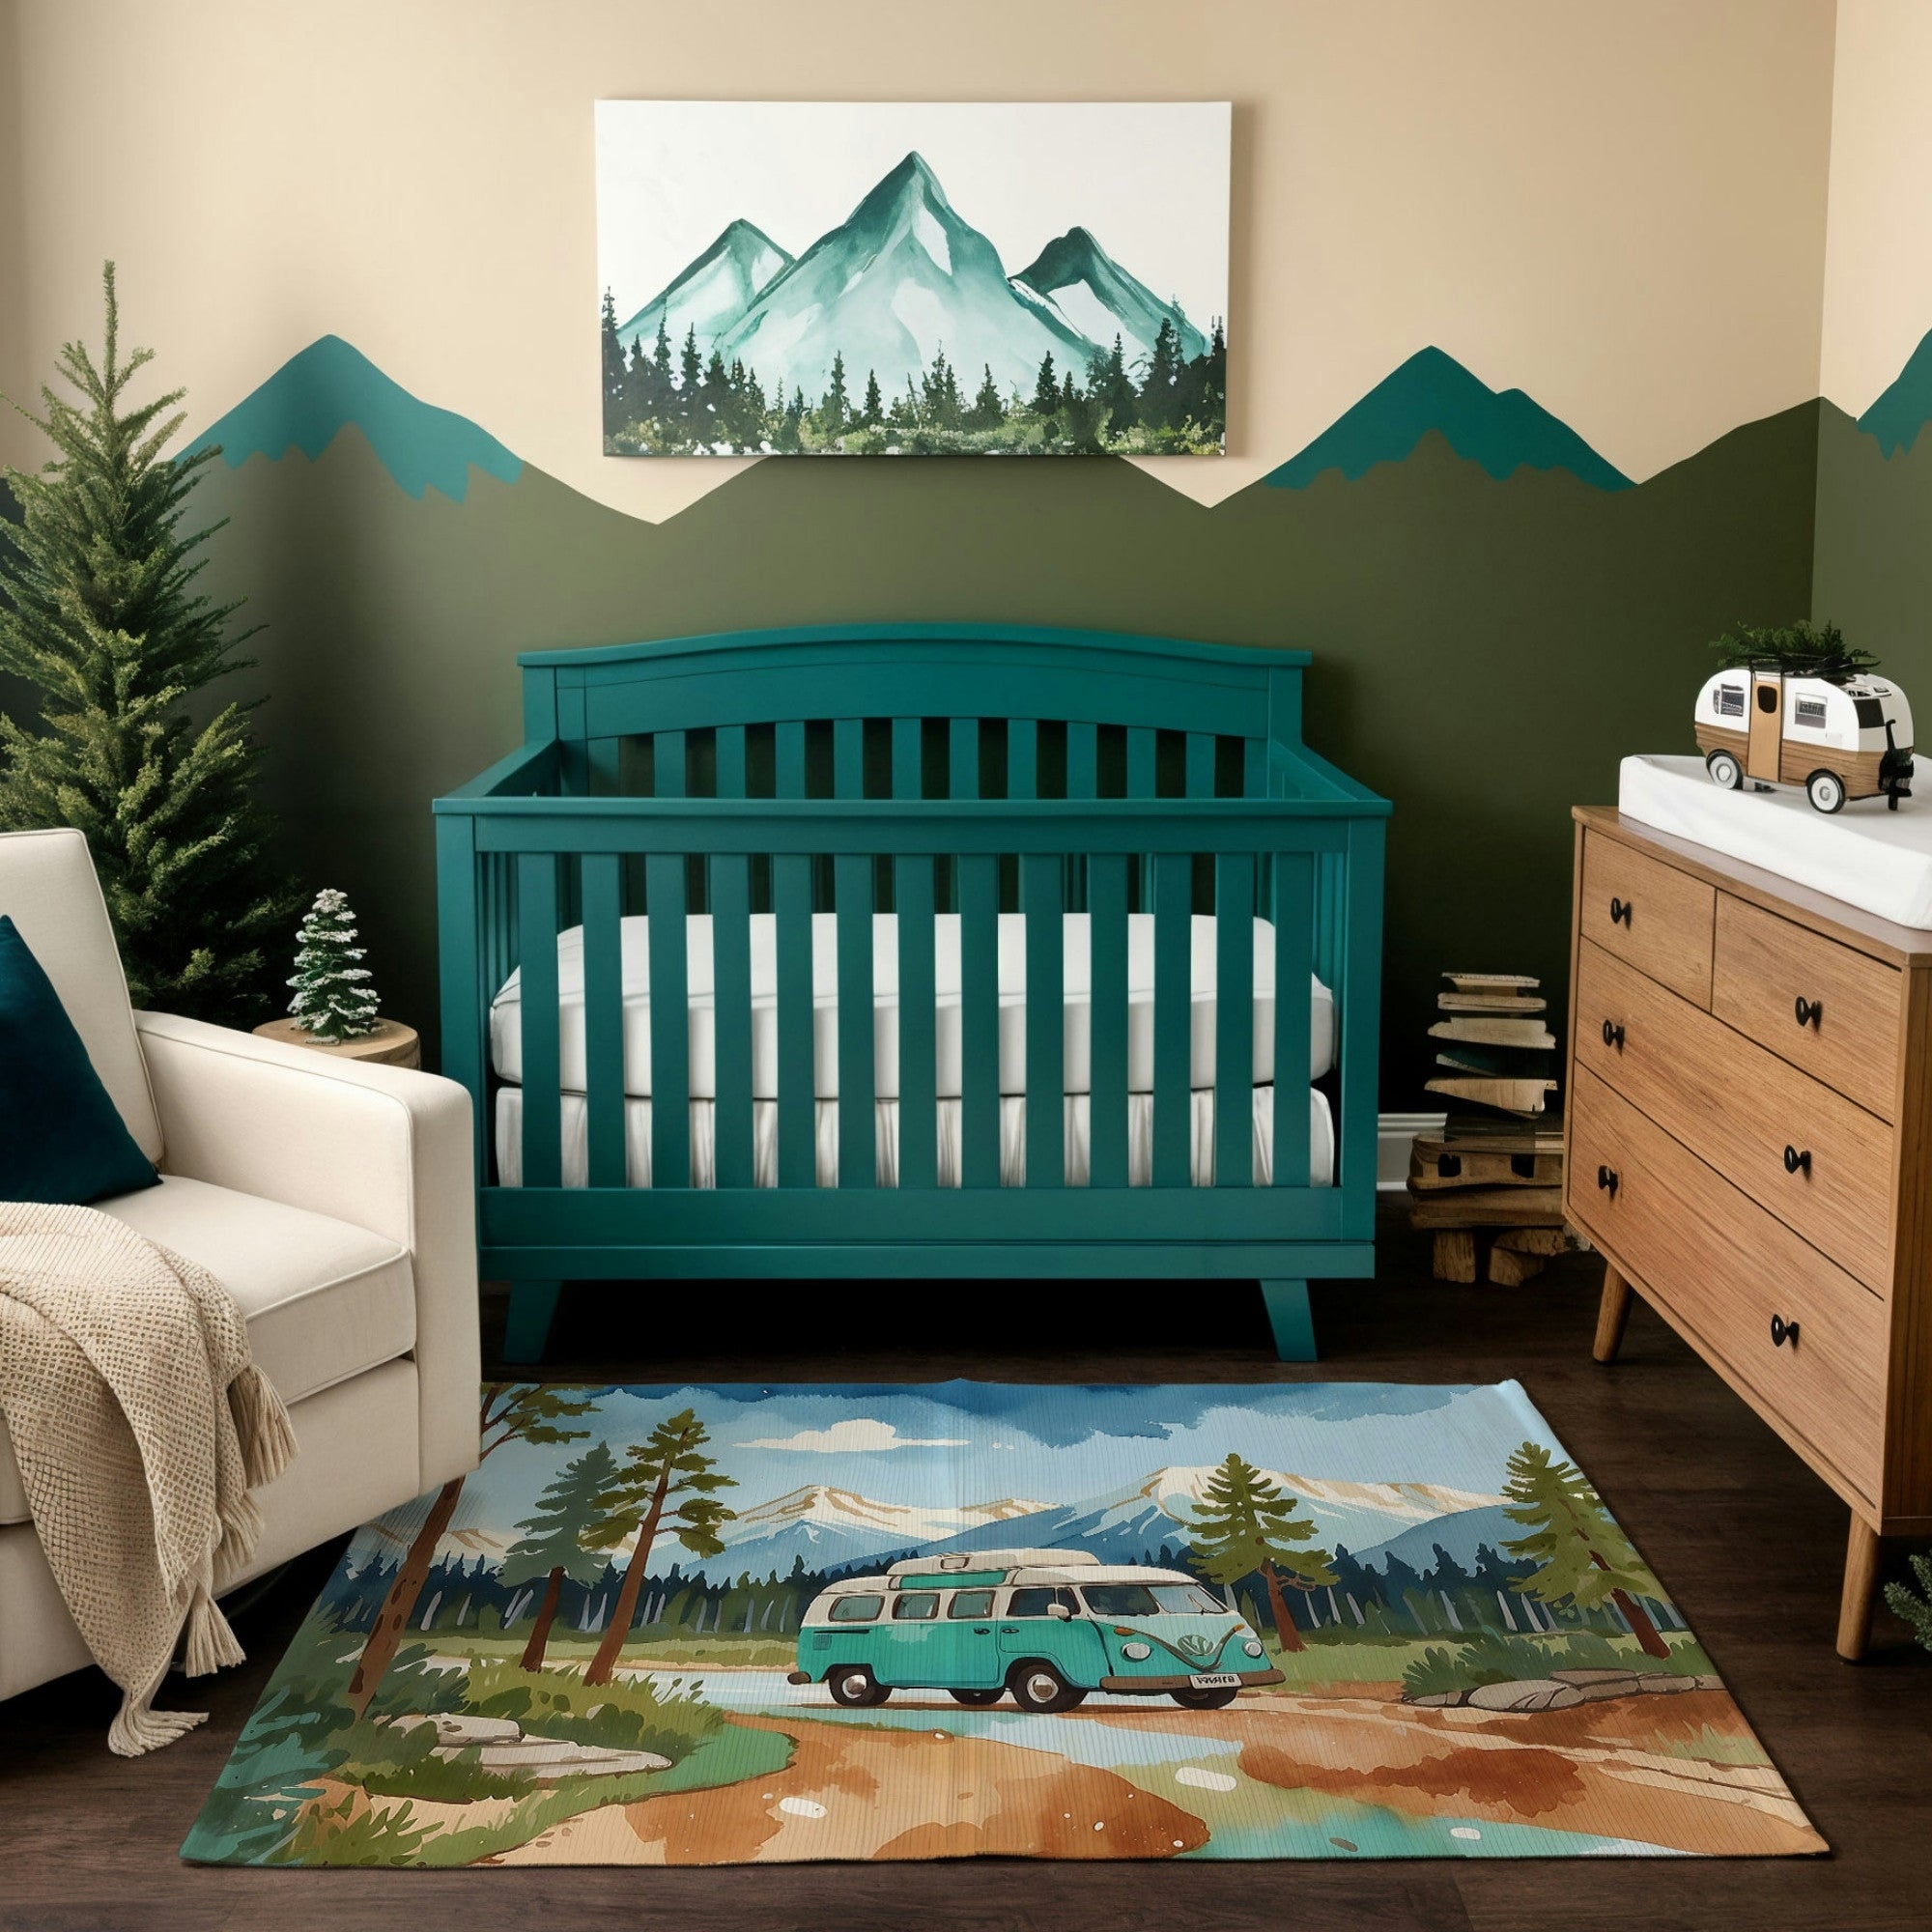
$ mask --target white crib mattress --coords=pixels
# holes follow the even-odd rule
[[[1091,1091],[1091,939],[1088,914],[1064,915],[1064,1092],[1074,1094]],[[621,921],[625,1093],[641,1097],[652,1094],[647,915]],[[715,1013],[711,919],[694,914],[686,920],[691,1095],[709,1099],[716,1095]],[[1025,1092],[1025,916],[1000,915],[998,958],[1000,1091],[1006,1095]],[[898,921],[894,914],[873,915],[874,1093],[883,1099],[898,1096]],[[935,934],[937,1093],[951,1098],[960,1094],[961,1032],[959,915],[938,914]],[[774,1101],[777,1094],[776,940],[772,914],[751,917],[753,1094]],[[1152,1063],[1153,919],[1133,913],[1128,923],[1128,1085],[1132,1094],[1151,1094]],[[1215,1080],[1216,998],[1215,919],[1196,914],[1191,921],[1191,1088],[1210,1090]],[[813,985],[816,1094],[822,1100],[838,1097],[836,915],[813,914]],[[561,1086],[570,1093],[585,1091],[582,927],[575,925],[557,936]],[[1271,923],[1254,920],[1254,1080],[1259,1087],[1274,1080],[1275,952]],[[521,974],[513,972],[491,1005],[491,1048],[494,1070],[505,1081],[522,1081]],[[1311,975],[1310,1079],[1319,1078],[1333,1065],[1335,1023],[1332,994]]]
[[[497,1091],[495,1122],[499,1183],[508,1187],[522,1185],[522,1089],[508,1085]],[[561,1095],[561,1176],[565,1187],[583,1187],[587,1180],[586,1102],[581,1094]],[[645,1188],[652,1184],[651,1100],[638,1096],[625,1101],[627,1185]],[[1334,1121],[1324,1094],[1309,1089],[1310,1164],[1308,1185],[1332,1186],[1335,1168]],[[1089,1184],[1089,1097],[1087,1094],[1070,1094],[1065,1099],[1065,1183],[1077,1187]],[[1023,1186],[1025,1176],[1025,1100],[1011,1095],[1000,1102],[1001,1185]],[[1207,1186],[1213,1183],[1214,1095],[1208,1089],[1191,1093],[1191,1185]],[[1151,1094],[1134,1093],[1128,1096],[1128,1184],[1147,1187],[1151,1174]],[[691,1100],[691,1186],[716,1186],[714,1100]],[[1273,1088],[1265,1085],[1253,1090],[1252,1179],[1257,1186],[1273,1184]],[[777,1101],[753,1100],[753,1184],[773,1188],[777,1179]],[[960,1186],[960,1100],[953,1098],[938,1101],[938,1182],[945,1187]],[[897,1186],[898,1100],[875,1100],[876,1184]],[[815,1104],[816,1179],[820,1188],[838,1185],[838,1100]]]

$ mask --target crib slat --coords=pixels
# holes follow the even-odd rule
[[[1128,990],[1127,855],[1094,854],[1090,861],[1089,895],[1092,956],[1090,1037],[1090,1184],[1094,1187],[1125,1187],[1128,1183],[1128,1077],[1127,1056]]]
[[[806,730],[802,721],[781,721],[775,726],[776,797],[801,799],[807,795],[806,773]]]
[[[1070,722],[1067,726],[1067,758],[1066,796],[1070,799],[1092,799],[1097,796],[1098,771],[1097,747],[1097,725],[1088,723]]]
[[[998,978],[998,857],[991,855],[965,855],[957,859],[962,979],[961,1159],[962,1184],[967,1187],[1000,1186],[1000,1101]]]
[[[899,1109],[898,1183],[901,1187],[935,1187],[937,1177],[935,930],[935,860],[923,855],[898,857],[895,876],[898,953],[898,1088]]]
[[[560,1185],[559,1037],[557,946],[558,881],[556,857],[548,853],[523,855],[518,862],[518,886],[523,1077],[522,1162],[524,1186],[554,1187]]]
[[[1185,796],[1191,799],[1206,799],[1215,795],[1215,740],[1211,734],[1191,732],[1185,735]]]
[[[1052,855],[1029,855],[1021,860],[1027,975],[1025,1010],[1026,1117],[1026,1184],[1029,1189],[1065,1185],[1064,921],[1062,895],[1062,860]]]
[[[872,861],[865,855],[839,855],[835,862],[838,1090],[838,1184],[841,1189],[876,1187]]]
[[[1014,719],[1009,723],[1008,743],[1008,780],[1007,794],[1009,799],[1036,799],[1038,795],[1037,771],[1037,723],[1032,720]]]
[[[922,720],[915,718],[894,718],[892,724],[892,795],[896,799],[919,799],[922,795]]]
[[[747,796],[748,787],[747,765],[747,731],[744,725],[724,725],[718,727],[716,735],[716,791],[719,798],[741,799]]]
[[[585,855],[582,861],[588,1182],[592,1187],[621,1187],[626,1184],[624,1045],[620,923],[621,902],[620,859],[615,855]]]
[[[978,719],[955,719],[950,721],[949,744],[950,792],[953,799],[977,799],[980,795],[979,755],[980,724]]]
[[[720,854],[710,860],[715,1004],[714,1022],[716,1186],[723,1188],[754,1185],[752,1036],[751,859],[743,853]]]
[[[1151,798],[1156,795],[1156,732],[1151,727],[1129,727],[1126,733],[1126,793],[1132,798]]]
[[[646,856],[652,1073],[652,1186],[659,1188],[689,1188],[691,1172],[689,1106],[690,1090],[686,874],[682,855],[654,853]]]
[[[1216,994],[1216,1073],[1214,1091],[1214,1177],[1216,1186],[1250,1186],[1253,1179],[1253,1045],[1254,858],[1250,853],[1217,855],[1215,867]]]
[[[654,794],[661,798],[680,798],[686,795],[686,735],[683,730],[659,732],[654,735]]]
[[[1187,1187],[1190,1183],[1191,1048],[1191,910],[1192,856],[1187,854],[1155,854],[1153,861],[1154,969],[1152,1151],[1152,1183],[1158,1187]]]
[[[815,1072],[812,996],[811,860],[809,855],[777,855],[772,862],[776,944],[777,1003],[778,1171],[779,1186],[810,1188],[815,1185]],[[782,780],[784,725],[780,725],[781,772]]]
[[[864,797],[864,721],[859,718],[841,718],[834,721],[834,797],[856,800]]]
[[[1314,865],[1308,853],[1282,853],[1275,856],[1272,913],[1275,936],[1275,987],[1273,1184],[1306,1187],[1310,1170],[1310,1102],[1307,1089],[1311,1056],[1310,979],[1312,974]]]

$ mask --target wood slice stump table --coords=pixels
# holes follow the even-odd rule
[[[412,1069],[420,1066],[420,1042],[416,1030],[394,1020],[380,1019],[373,1034],[336,1043],[323,1042],[300,1029],[291,1017],[263,1024],[252,1031],[259,1037],[340,1058],[372,1064],[395,1065]]]

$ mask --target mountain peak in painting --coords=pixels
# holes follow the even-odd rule
[[[1036,259],[1011,280],[1048,303],[1073,330],[1095,342],[1109,345],[1118,331],[1129,361],[1146,356],[1152,351],[1161,321],[1170,321],[1178,333],[1181,356],[1190,357],[1206,353],[1208,341],[1177,304],[1164,301],[1115,261],[1087,228],[1077,224],[1047,243]]]
[[[1332,469],[1353,481],[1377,464],[1405,459],[1430,430],[1440,433],[1457,454],[1502,481],[1520,469],[1567,469],[1600,490],[1632,488],[1631,481],[1565,424],[1520,389],[1492,390],[1446,352],[1429,346],[1408,358],[1305,448],[1264,479],[1273,487],[1302,488]]]
[[[1932,419],[1932,330],[1921,339],[1898,375],[1857,420],[1857,428],[1874,436],[1887,458],[1910,450],[1922,428]]]
[[[315,462],[347,425],[359,429],[394,481],[411,497],[420,498],[430,487],[460,503],[468,494],[472,467],[506,482],[515,482],[523,469],[521,460],[469,418],[420,401],[342,338],[330,333],[302,350],[189,444],[190,451],[217,445],[231,469],[257,453],[276,461],[294,447]]]
[[[648,302],[619,327],[619,337],[627,349],[633,341],[641,339],[648,349],[655,342],[661,323],[673,346],[695,327],[699,342],[709,344],[742,316],[755,296],[794,258],[749,220],[734,218],[713,242]]]
[[[1084,368],[1095,346],[1052,313],[1021,298],[1009,283],[994,244],[956,212],[928,163],[911,152],[865,195],[845,221],[820,238],[766,286],[717,345],[724,359],[755,368],[773,392],[795,389],[815,400],[827,386],[835,355],[842,355],[846,381],[855,394],[872,373],[888,394],[901,390],[943,353],[964,382],[977,381],[987,366],[1001,390],[1031,386],[1043,357],[1052,353],[1058,366]]]

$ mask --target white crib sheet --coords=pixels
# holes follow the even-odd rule
[[[647,915],[621,921],[625,1093],[640,1097],[652,1094]],[[1091,939],[1088,914],[1064,915],[1065,1093],[1091,1091]],[[1000,1091],[1006,1095],[1025,1092],[1025,916],[1000,915],[998,966]],[[691,1095],[709,1099],[716,1094],[715,1014],[711,920],[695,914],[686,921]],[[894,914],[873,915],[874,1091],[881,1099],[898,1096],[898,921]],[[1151,1094],[1152,1062],[1153,916],[1133,913],[1128,928],[1128,1086],[1134,1094]],[[753,914],[751,923],[753,1094],[776,1100],[776,925],[771,914]],[[938,1094],[960,1095],[960,957],[958,914],[936,916],[935,966]],[[1215,1081],[1215,919],[1196,914],[1191,921],[1191,1088],[1208,1091]],[[814,1087],[821,1100],[838,1097],[836,915],[813,914]],[[561,1086],[570,1093],[585,1091],[582,927],[572,926],[557,937]],[[1252,1079],[1259,1087],[1274,1078],[1275,963],[1272,924],[1254,920],[1254,1042]],[[522,1081],[521,974],[513,972],[491,1005],[491,1051],[494,1069],[504,1081]],[[1333,1065],[1335,1026],[1333,995],[1311,975],[1309,1079],[1321,1078]]]
[[[496,1134],[499,1182],[506,1187],[522,1185],[522,1089],[501,1087],[496,1098]],[[582,1187],[588,1182],[586,1104],[582,1094],[561,1095],[561,1175],[565,1187]],[[1085,1187],[1090,1177],[1089,1095],[1075,1093],[1065,1097],[1065,1184]],[[625,1102],[627,1185],[651,1186],[651,1100],[632,1097]],[[1310,1186],[1333,1185],[1336,1138],[1328,1100],[1320,1090],[1310,1089]],[[1213,1184],[1214,1112],[1211,1089],[1191,1093],[1191,1185]],[[1001,1185],[1025,1185],[1025,1099],[1013,1095],[1001,1101]],[[692,1186],[715,1187],[715,1101],[703,1098],[691,1100]],[[1151,1172],[1151,1094],[1128,1095],[1129,1185],[1148,1186]],[[777,1185],[777,1101],[753,1100],[754,1185],[764,1188]],[[1253,1090],[1253,1183],[1273,1184],[1273,1088]],[[897,1186],[898,1100],[875,1100],[876,1179],[879,1186]],[[938,1102],[938,1177],[941,1187],[960,1186],[959,1138],[961,1102],[955,1098]],[[820,1101],[815,1104],[816,1179],[820,1188],[838,1185],[838,1100]]]

